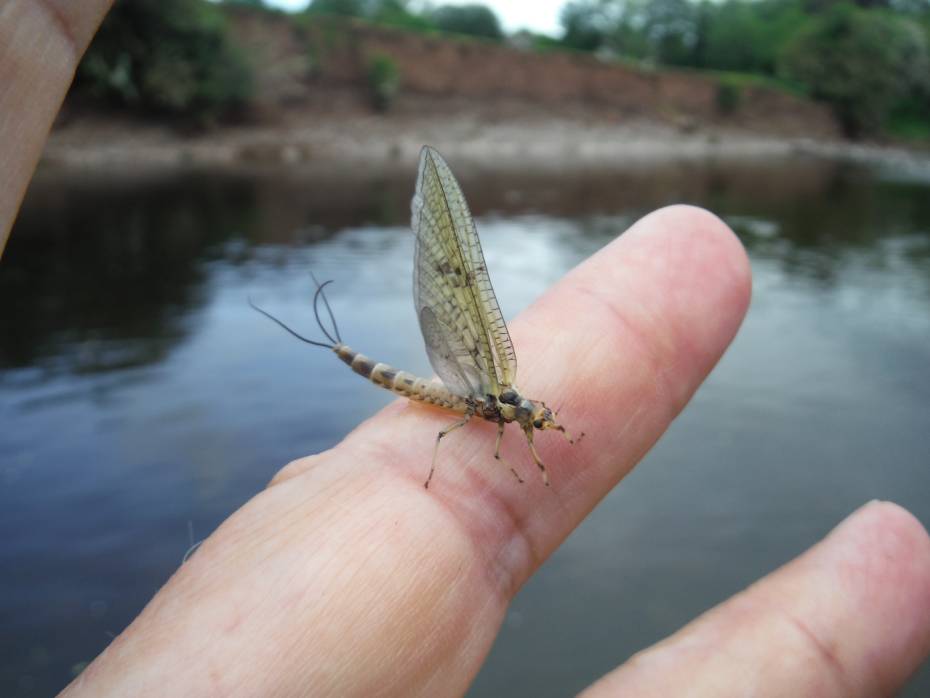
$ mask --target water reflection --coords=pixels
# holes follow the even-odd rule
[[[265,483],[276,467],[299,455],[334,444],[354,424],[391,398],[272,328],[245,306],[249,294],[298,326],[308,326],[309,268],[337,281],[331,296],[345,336],[353,345],[407,370],[428,371],[411,303],[412,237],[407,229],[413,170],[396,172],[192,172],[149,176],[70,177],[44,172],[31,189],[0,267],[0,537],[0,694],[25,696],[50,694],[122,629],[178,564],[190,542],[188,523],[199,539]],[[746,326],[719,368],[647,462],[609,498],[520,596],[473,695],[564,695],[806,547],[855,506],[875,496],[896,499],[930,524],[926,434],[930,428],[930,186],[918,178],[896,180],[841,163],[799,158],[772,162],[679,163],[620,171],[460,171],[505,315],[511,317],[580,260],[604,245],[639,216],[665,203],[692,202],[719,212],[737,231],[753,258],[756,294]],[[925,675],[911,687],[914,696],[930,691]]]

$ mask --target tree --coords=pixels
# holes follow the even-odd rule
[[[828,11],[834,6],[850,2],[864,9],[886,9],[894,11],[910,13],[918,13],[930,11],[930,1],[926,0],[805,0],[805,7],[808,11],[816,13]]]
[[[562,7],[560,14],[560,22],[563,28],[563,34],[562,41],[566,46],[580,50],[593,51],[607,44],[606,37],[616,29],[617,22],[616,3],[610,3],[604,0],[573,0]]]
[[[703,46],[698,53],[701,66],[715,69],[772,74],[776,72],[778,55],[781,50],[810,18],[803,10],[802,0],[762,0],[758,2],[747,2],[743,0],[728,0],[720,5],[706,4],[711,15],[704,30]]]
[[[693,51],[697,37],[697,15],[694,5],[687,0],[651,0],[640,5],[637,13],[641,16],[642,28],[652,48],[652,57],[659,63],[675,65],[686,65],[693,64]]]
[[[113,102],[147,111],[157,111],[189,116],[201,121],[208,121],[246,102],[252,93],[251,68],[227,37],[223,11],[204,0],[133,0],[116,3],[101,26],[77,71],[76,89]]]
[[[585,50],[609,49],[618,54],[639,58],[648,58],[664,63],[682,65],[696,64],[695,51],[698,44],[700,10],[688,0],[573,0],[563,8],[560,18],[564,30],[563,43],[573,48]]]
[[[366,17],[369,3],[365,0],[313,0],[305,12],[311,14],[323,14],[353,17]]]
[[[382,25],[391,26],[418,31],[428,31],[436,28],[432,21],[427,17],[413,12],[410,9],[408,0],[374,0],[369,9],[368,19]]]
[[[248,7],[256,9],[268,9],[264,1],[265,0],[222,0],[222,4],[234,6]]]
[[[926,89],[930,74],[930,58],[926,34],[912,21],[880,10],[864,10],[849,4],[840,4],[810,23],[785,50],[780,61],[781,69],[785,75],[806,85],[814,97],[830,102],[848,134],[855,136],[879,131],[895,104],[913,90]]]
[[[504,35],[496,14],[487,6],[479,4],[470,4],[468,5],[444,5],[437,8],[431,13],[431,19],[438,29],[445,32],[463,34],[493,39],[500,39]]]

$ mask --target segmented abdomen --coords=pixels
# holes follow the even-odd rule
[[[337,356],[355,372],[376,384],[404,397],[464,413],[470,410],[469,401],[465,397],[454,394],[440,384],[394,368],[386,364],[374,361],[343,344],[336,344],[333,349]]]

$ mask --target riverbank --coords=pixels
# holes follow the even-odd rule
[[[253,66],[255,93],[236,123],[198,130],[160,120],[111,111],[84,95],[67,100],[45,151],[44,166],[89,170],[193,167],[393,170],[410,167],[423,143],[432,144],[453,160],[459,173],[465,167],[500,170],[626,168],[639,164],[684,160],[776,158],[805,155],[885,162],[894,167],[922,169],[928,154],[900,147],[847,141],[829,107],[759,81],[735,83],[711,72],[647,68],[566,51],[542,53],[513,45],[419,34],[352,21],[329,21],[299,26],[288,16],[239,8],[228,12],[230,35]],[[388,100],[376,108],[370,71],[374,59],[390,65],[400,81]]]
[[[720,159],[767,159],[804,155],[873,162],[904,170],[927,169],[930,153],[889,145],[856,143],[836,138],[813,138],[756,133],[735,128],[678,126],[641,120],[614,121],[583,115],[545,114],[522,105],[497,103],[491,108],[473,104],[440,112],[410,103],[404,111],[386,117],[357,108],[335,108],[331,111],[294,110],[276,123],[254,123],[220,128],[196,134],[184,134],[168,126],[138,122],[119,116],[65,117],[52,132],[43,159],[43,167],[91,170],[112,169],[158,169],[191,166],[234,168],[284,167],[305,169],[358,168],[381,170],[410,167],[423,143],[430,143],[455,160],[457,168],[473,166],[493,170],[532,170],[620,169],[657,162]]]

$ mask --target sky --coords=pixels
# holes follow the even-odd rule
[[[505,31],[510,32],[523,28],[527,28],[535,32],[556,36],[560,35],[559,12],[566,0],[438,0],[433,4],[469,4],[477,1],[493,9],[499,18]],[[302,10],[309,4],[309,0],[266,0],[266,4],[288,10]]]

